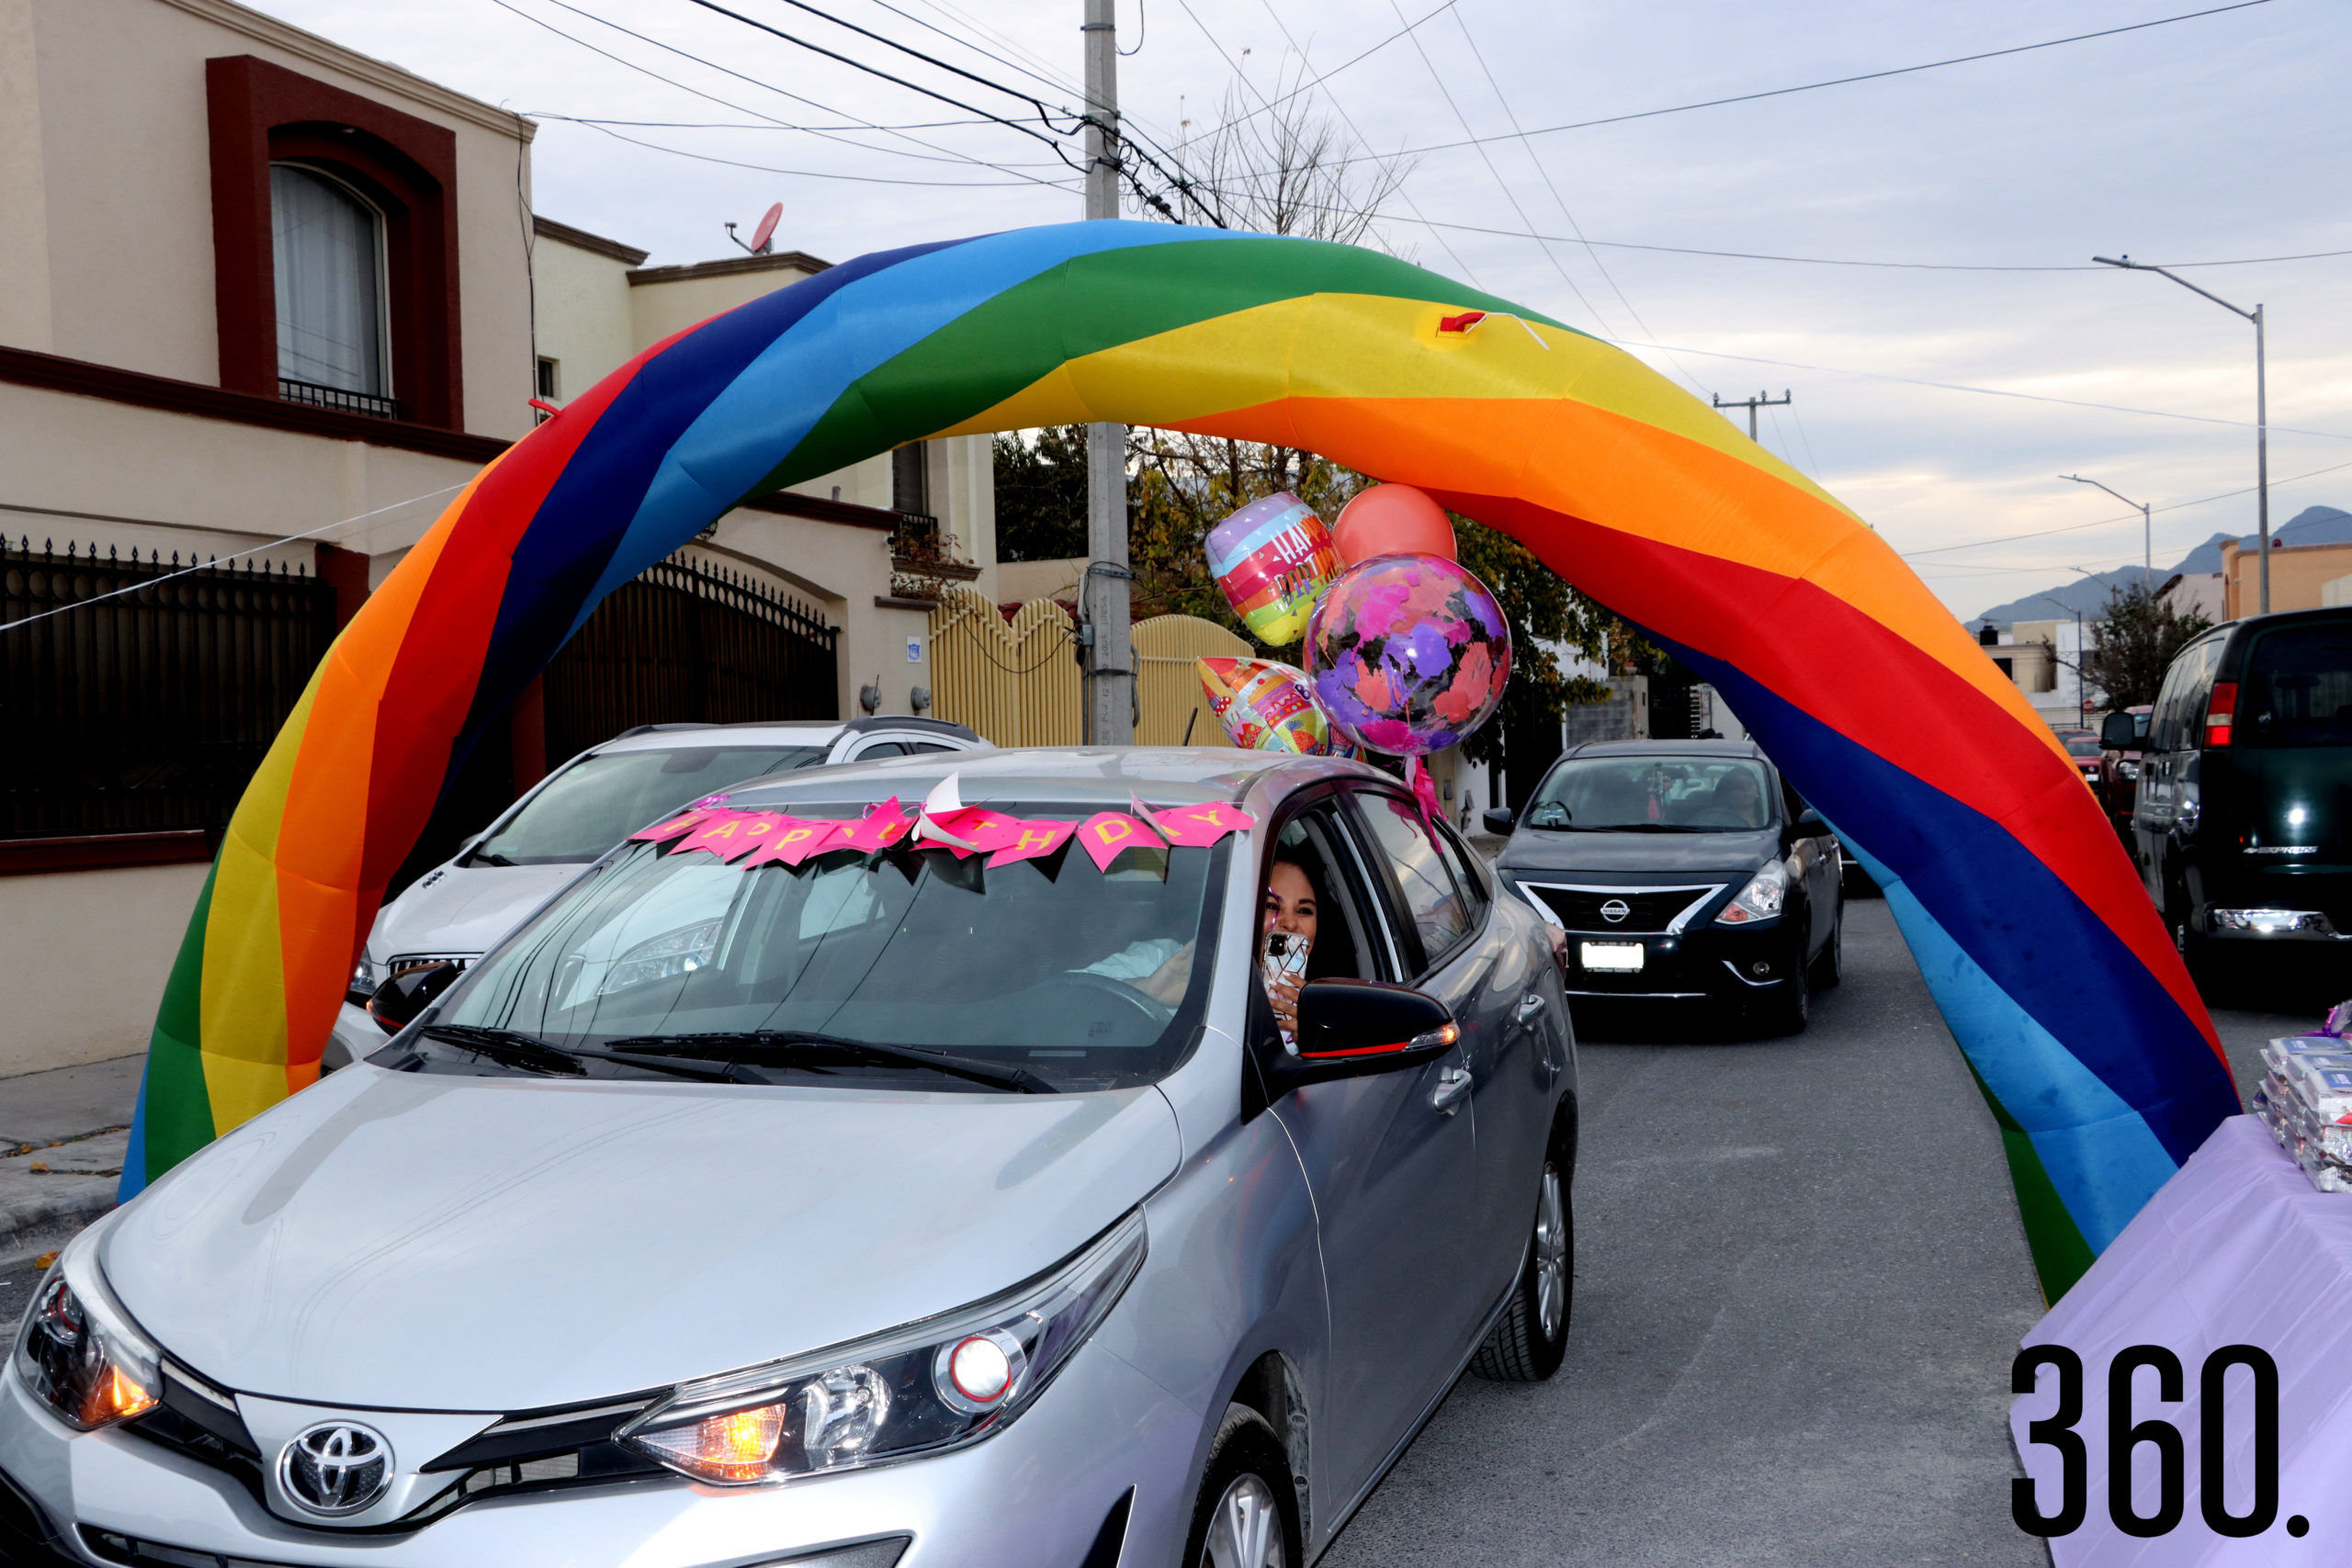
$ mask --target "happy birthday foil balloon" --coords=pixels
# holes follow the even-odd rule
[[[1214,713],[1237,748],[1320,755],[1329,752],[1327,718],[1316,702],[1304,671],[1286,664],[1260,659],[1219,656],[1197,658],[1196,666]]]
[[[1253,637],[1271,647],[1287,646],[1299,638],[1316,598],[1341,566],[1329,529],[1317,513],[1295,495],[1285,491],[1238,508],[1209,532],[1206,542],[1209,571]]]

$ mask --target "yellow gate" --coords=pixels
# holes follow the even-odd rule
[[[1081,743],[1081,675],[1073,651],[1074,626],[1069,614],[1050,599],[1023,604],[1010,623],[982,594],[962,584],[948,584],[930,619],[934,716],[965,724],[999,746],[1074,746]],[[1224,746],[1229,743],[1205,700],[1193,660],[1201,656],[1249,656],[1250,647],[1232,632],[1200,617],[1170,614],[1135,623],[1132,633],[1136,668],[1136,742],[1145,745],[1183,744]]]

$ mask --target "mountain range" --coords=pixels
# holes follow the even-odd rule
[[[2052,589],[1990,608],[1965,623],[1973,632],[1988,623],[2006,628],[2017,621],[2069,618],[2078,613],[2092,619],[2104,613],[2111,591],[2138,583],[2143,572],[2140,567],[2127,567],[2098,575],[2086,575]],[[2352,513],[2324,505],[2312,505],[2272,530],[2274,547],[2352,543]],[[2234,536],[2219,532],[2170,567],[2155,570],[2154,582],[2159,585],[2175,574],[2216,573],[2222,570],[2222,547]],[[2250,552],[2258,547],[2256,535],[2235,536],[2241,549]]]

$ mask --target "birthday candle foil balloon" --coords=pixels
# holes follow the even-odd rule
[[[1287,491],[1253,502],[1231,513],[1207,535],[1206,547],[1210,572],[1252,635],[1269,646],[1284,647],[1299,639],[1317,595],[1341,567],[1330,532],[1316,511]]]
[[[1204,657],[1195,660],[1212,710],[1237,748],[1321,755],[1329,750],[1326,716],[1317,704],[1304,672],[1287,664],[1255,658]]]

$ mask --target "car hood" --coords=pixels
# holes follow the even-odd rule
[[[428,874],[379,911],[366,949],[367,957],[376,964],[403,954],[478,954],[489,950],[523,922],[540,904],[590,869],[586,864],[484,866],[447,865]]]
[[[1174,1114],[1157,1089],[1036,1095],[453,1077],[394,1072],[361,1063],[335,1074],[193,1156],[124,1209],[101,1243],[101,1267],[125,1307],[161,1345],[203,1376],[239,1391],[321,1405],[503,1412],[616,1396],[831,1345],[972,1303],[1014,1285],[1069,1255],[1173,1175],[1182,1156]]]
[[[1691,833],[1579,832],[1523,829],[1514,832],[1497,859],[1500,869],[1512,873],[1582,872],[1633,876],[1650,874],[1747,874],[1782,852],[1777,831]]]

